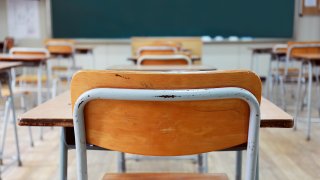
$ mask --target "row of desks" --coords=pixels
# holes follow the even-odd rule
[[[66,177],[67,157],[68,139],[73,138],[72,131],[70,134],[70,128],[72,129],[73,125],[70,92],[68,91],[53,99],[44,103],[29,111],[19,117],[19,125],[24,126],[58,126],[63,127],[61,143],[62,143],[61,154],[61,170],[60,174],[62,178]],[[293,126],[293,117],[283,111],[275,105],[269,101],[263,98],[261,104],[261,127],[268,127],[289,128]],[[154,67],[150,66],[146,67],[138,66],[119,66],[115,67],[111,67],[111,69],[118,70],[138,70],[167,71],[204,71],[217,70],[213,67],[199,66],[185,66],[181,67],[177,66],[167,67],[167,70],[163,67]],[[41,64],[46,59],[36,58],[32,58],[23,60],[21,59],[3,55],[4,56],[0,56],[0,60],[9,61],[18,61],[24,63],[36,62]],[[244,146],[235,147],[234,151],[235,150],[242,150]]]

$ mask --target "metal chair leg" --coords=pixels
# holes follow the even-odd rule
[[[20,153],[19,142],[17,128],[17,122],[16,122],[17,120],[16,115],[14,102],[13,91],[11,84],[12,80],[12,76],[11,72],[8,72],[8,82],[9,86],[8,86],[10,93],[10,98],[9,98],[11,101],[11,106],[13,122],[14,134],[15,139],[16,143],[17,159],[18,166],[22,166],[21,158]]]
[[[68,150],[67,146],[65,142],[65,128],[61,128],[60,146],[60,171],[59,169],[60,180],[67,180],[67,174],[68,158]]]
[[[301,85],[302,77],[303,67],[303,63],[301,63],[301,66],[299,71],[298,82],[298,87],[296,93],[296,105],[294,118],[295,122],[294,121],[294,126],[293,130],[296,130],[297,129],[298,117],[300,109],[301,97]]]
[[[242,174],[242,151],[236,151],[236,173],[235,180],[241,180]]]
[[[3,163],[3,155],[5,143],[7,127],[9,118],[10,101],[9,99],[8,99],[5,104],[3,123],[1,134],[1,138],[0,155],[0,165],[4,164]]]
[[[280,86],[281,90],[280,88],[281,98],[281,104],[282,108],[286,111],[286,107],[285,96],[285,91],[284,78],[286,77],[281,76],[280,78],[279,76]]]
[[[307,136],[306,140],[308,140],[308,142],[311,138],[311,110],[312,106],[311,108],[312,94],[311,95],[312,91],[312,74],[313,76],[312,68],[313,70],[312,66],[312,62],[308,61],[308,76],[309,74],[308,79],[308,96],[307,113],[308,122],[307,127]]]
[[[125,153],[121,152],[118,152],[118,172],[124,173],[125,171],[126,173],[126,164]]]
[[[198,154],[197,156],[198,162],[198,172],[203,173],[203,161],[202,154]]]

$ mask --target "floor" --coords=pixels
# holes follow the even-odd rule
[[[296,132],[291,129],[279,129],[275,128],[261,129],[260,150],[260,179],[287,180],[295,180],[320,179],[320,127],[316,102],[319,97],[314,93],[314,103],[313,112],[314,122],[312,125],[312,136],[311,141],[306,141],[305,131],[306,127],[305,119],[302,117]],[[43,180],[58,179],[59,159],[59,128],[45,128],[45,134],[42,142],[39,138],[39,127],[32,127],[35,143],[34,147],[30,147],[28,132],[27,127],[18,127],[21,152],[23,167],[18,167],[15,163],[14,165],[3,169],[2,176],[3,180],[19,180],[23,179],[34,180]],[[128,172],[197,172],[197,165],[188,160],[147,160],[139,161],[129,160],[127,163]],[[102,177],[105,172],[117,172],[117,153],[104,151],[88,151],[88,155],[89,179],[98,179]],[[214,152],[209,154],[209,172],[226,172],[230,179],[234,179],[235,173],[235,152]],[[7,157],[14,155],[15,151],[12,126],[10,124],[6,141],[5,153]],[[68,179],[76,179],[76,169],[75,150],[69,150]],[[288,107],[288,112],[293,114],[294,110],[294,102],[291,98],[290,93],[287,93]],[[11,159],[7,158],[3,161],[5,165],[10,163]],[[304,109],[300,116],[305,117],[306,109]],[[3,111],[1,104],[0,109],[0,117],[2,117]],[[0,121],[0,126],[2,126],[2,121]]]

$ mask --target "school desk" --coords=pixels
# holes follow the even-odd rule
[[[312,86],[313,70],[313,66],[318,65],[319,67],[320,59],[320,53],[303,53],[299,54],[296,54],[292,55],[292,58],[303,61],[302,66],[307,63],[308,67],[308,82],[307,101],[307,140],[310,140],[311,136],[311,114],[312,106],[311,108],[312,98]],[[299,114],[300,104],[299,99],[300,101],[301,87],[301,83],[302,71],[299,71],[298,89],[296,97],[297,97],[295,113],[296,122],[298,120],[297,118]],[[316,73],[317,78],[319,75],[319,71],[320,70],[316,69],[317,75]],[[295,128],[297,127],[297,123],[295,123]]]
[[[45,66],[47,70],[46,72],[47,72],[48,81],[50,82],[50,77],[48,69],[47,64],[48,57],[47,57],[43,55],[16,55],[4,54],[0,54],[0,61],[15,62],[21,62],[22,64],[22,66],[26,66],[37,67],[37,103],[38,105],[42,103],[42,72],[43,66]],[[49,93],[49,87],[47,87],[48,89],[48,95]],[[47,86],[49,86],[49,83],[47,83]]]

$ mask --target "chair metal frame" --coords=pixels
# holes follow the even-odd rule
[[[249,105],[250,111],[249,126],[247,146],[247,157],[246,180],[254,180],[256,176],[258,156],[260,117],[260,110],[259,103],[254,95],[250,92],[244,89],[236,87],[226,87],[222,88],[196,89],[174,90],[156,90],[134,89],[104,88],[99,88],[88,90],[79,96],[74,106],[73,117],[76,149],[77,165],[77,180],[88,180],[87,168],[86,137],[84,119],[84,115],[83,113],[85,105],[92,100],[103,99],[122,100],[145,101],[187,101],[204,100],[227,99],[240,99],[244,101]],[[176,98],[163,98],[169,94]]]
[[[164,60],[168,61],[177,59],[181,60],[185,60],[187,63],[187,65],[192,65],[192,61],[188,56],[181,54],[175,54],[171,55],[144,55],[139,57],[137,61],[137,65],[140,66],[141,66],[143,61],[148,60]]]
[[[302,70],[305,64],[308,66],[308,83],[307,110],[307,120],[308,118],[307,125],[307,133],[306,131],[307,136],[306,139],[309,140],[311,139],[311,108],[312,110],[311,103],[312,99],[311,98],[312,88],[313,68],[313,62],[309,61],[307,62],[301,62],[301,65],[299,69],[298,82],[298,87],[296,91],[296,104],[294,115],[294,130],[296,130],[297,129],[298,119],[299,114],[301,105],[300,101],[301,99],[301,92]],[[295,44],[289,47],[287,51],[285,70],[285,78],[288,74],[288,68],[289,64],[292,59],[291,57],[291,53],[294,49],[313,48],[320,48],[320,43],[312,43],[308,44]],[[317,84],[318,82],[319,84],[319,80],[317,76]],[[316,76],[319,75],[317,70]]]

